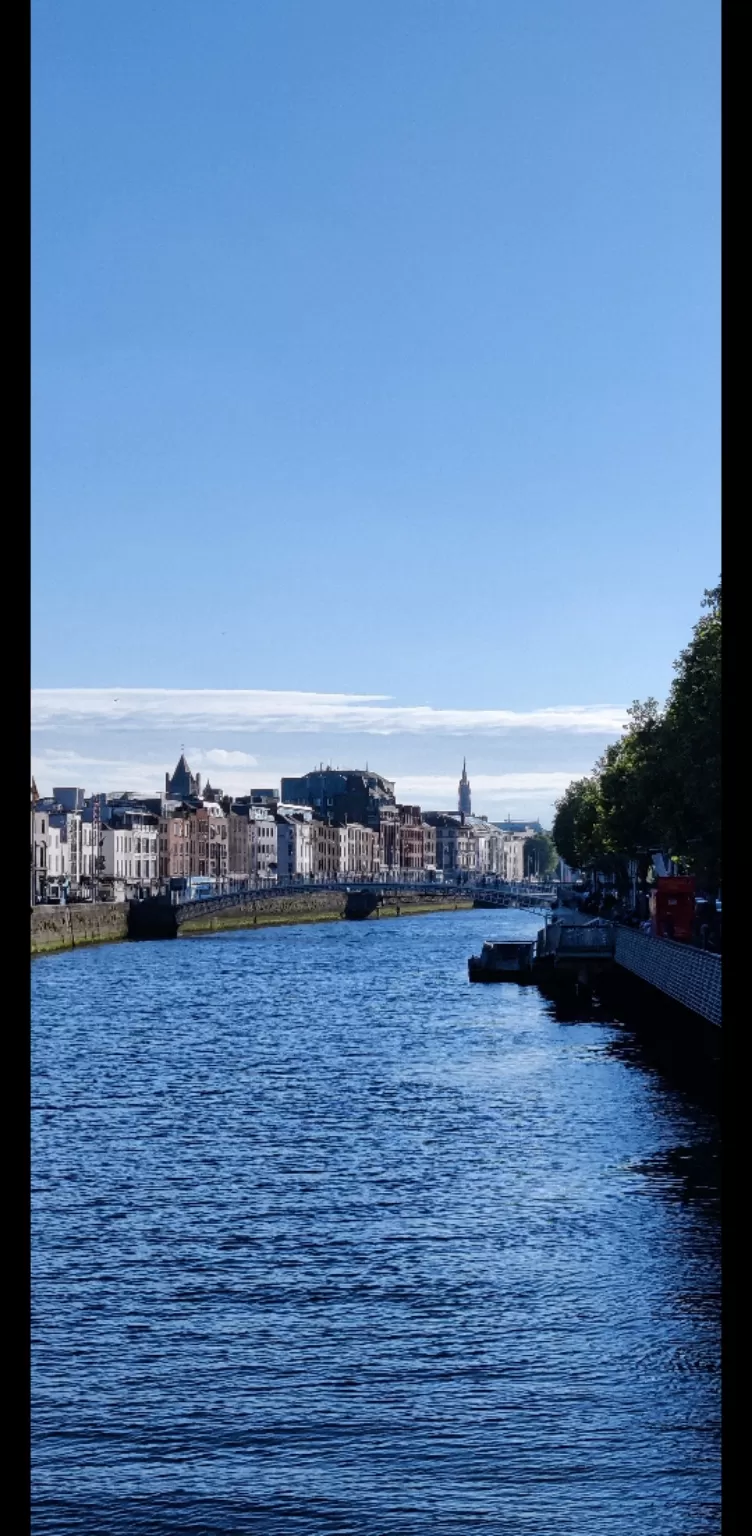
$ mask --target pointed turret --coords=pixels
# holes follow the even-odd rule
[[[165,787],[167,796],[171,798],[182,799],[194,797],[200,795],[200,776],[193,776],[188,765],[184,752],[182,752],[172,776],[165,774]]]
[[[458,791],[458,806],[459,812],[463,815],[471,815],[471,790],[466,768],[466,759],[463,757],[463,767],[462,776],[459,782]]]

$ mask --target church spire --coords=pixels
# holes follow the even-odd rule
[[[463,757],[463,767],[462,776],[459,782],[458,789],[458,806],[459,812],[463,815],[471,815],[471,787],[467,776],[466,763],[466,759]]]

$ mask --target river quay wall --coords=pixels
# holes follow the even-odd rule
[[[538,952],[534,968],[536,979],[544,986],[606,989],[613,998],[626,993],[628,983],[660,995],[668,1003],[703,1021],[719,1036],[722,1024],[722,968],[720,956],[684,944],[653,936],[613,923],[591,924],[578,917],[575,921],[554,921],[538,934]]]
[[[716,1027],[720,1028],[722,1023],[722,959],[717,955],[663,938],[655,938],[630,929],[616,927],[614,958],[617,965]]]
[[[183,909],[173,908],[175,930],[163,936],[182,936],[230,929],[325,921],[374,919],[425,914],[433,911],[471,909],[473,900],[434,896],[430,893],[401,892],[396,897],[390,894],[382,900],[363,899],[363,892],[323,891],[264,897],[259,900],[250,895],[247,901],[235,902],[229,908],[209,901]],[[132,908],[131,937],[148,936],[148,932],[136,933],[136,924],[141,918],[147,922],[161,919],[155,909],[148,913],[146,903],[140,908]]]
[[[180,907],[173,908],[176,937],[240,928],[309,922],[336,921],[344,918],[346,894],[329,891],[302,895],[271,897],[255,900],[249,896],[248,900],[233,904],[231,908],[223,908],[208,900],[182,911]],[[148,920],[150,914],[145,911],[143,915]]]
[[[383,901],[366,903],[366,910],[353,903],[353,896],[344,890],[271,895],[235,902],[229,907],[211,900],[182,907],[162,901],[135,903],[35,907],[31,912],[31,956],[91,944],[136,939],[175,938],[234,929],[367,918],[373,919],[471,909],[473,900],[421,892],[390,893]]]
[[[128,904],[103,903],[54,907],[41,906],[31,909],[31,956],[100,943],[122,941],[128,938]]]

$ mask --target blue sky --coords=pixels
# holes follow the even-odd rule
[[[492,811],[538,814],[572,773],[588,769],[632,697],[666,693],[676,657],[719,570],[719,11],[706,0],[422,0],[184,0],[104,6],[92,0],[33,0],[33,680],[36,690],[73,690],[42,705],[33,758],[44,782],[63,768],[89,788],[160,778],[183,742],[244,784],[320,760],[369,762],[437,803],[467,757]],[[264,690],[283,696],[272,710],[198,708],[190,691]],[[303,731],[292,694],[385,698],[390,718],[308,702]],[[105,702],[126,689],[171,691],[163,716],[134,694],[127,718]]]

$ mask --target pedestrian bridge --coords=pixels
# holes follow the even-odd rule
[[[373,906],[399,904],[399,899],[407,894],[425,896],[427,903],[462,900],[484,908],[524,907],[533,910],[549,909],[556,903],[557,893],[555,887],[530,884],[520,885],[505,883],[490,885],[466,881],[447,882],[411,881],[349,881],[276,883],[263,886],[242,886],[223,892],[173,903],[178,909],[180,923],[190,914],[201,912],[208,916],[248,905],[288,897],[310,896],[324,892],[333,892],[345,897],[360,895],[371,900]]]

